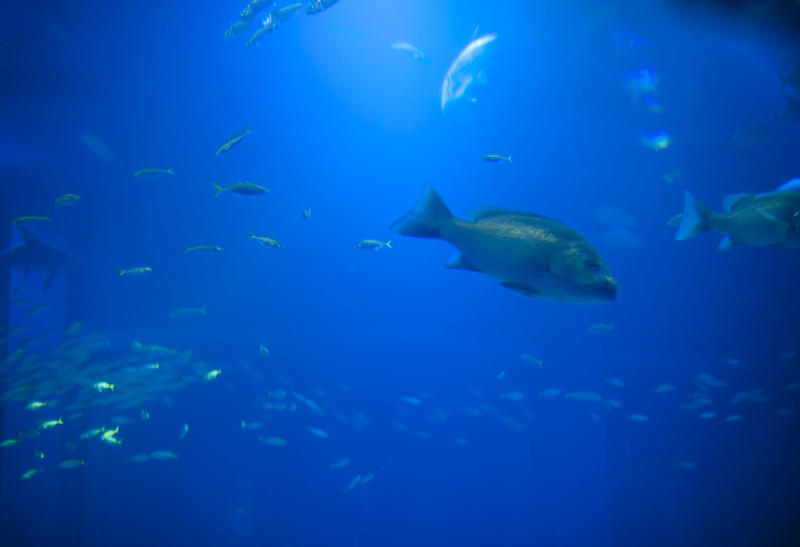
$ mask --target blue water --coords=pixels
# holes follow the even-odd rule
[[[780,83],[800,59],[794,4],[775,2],[740,10],[710,3],[694,9],[677,2],[522,2],[342,0],[317,15],[300,11],[249,49],[243,45],[265,13],[235,39],[222,38],[244,4],[8,2],[0,6],[0,211],[3,221],[48,212],[53,220],[29,227],[41,240],[74,253],[67,267],[43,293],[44,272],[3,268],[0,301],[8,328],[27,324],[24,333],[2,335],[0,438],[21,441],[0,451],[0,544],[9,546],[346,545],[800,545],[798,416],[800,335],[797,249],[744,246],[720,253],[716,234],[678,242],[666,221],[681,210],[686,189],[717,211],[727,194],[769,192],[800,173],[800,126],[781,116],[795,90]],[[446,242],[403,237],[388,227],[416,204],[426,185],[433,186],[460,219],[486,204],[540,213],[578,229],[601,253],[620,287],[614,302],[589,305],[524,298],[485,275],[443,268],[454,251]],[[485,75],[442,111],[440,93],[447,67],[474,35],[498,34],[478,63]],[[213,185],[249,181],[269,187],[267,196],[214,195]],[[118,445],[78,437],[121,416]],[[770,136],[738,144],[731,137],[745,125],[769,125]],[[134,341],[192,352],[184,359],[135,351]],[[431,58],[430,66],[389,45],[410,41]],[[176,308],[206,306],[207,315],[183,320],[168,318]],[[140,368],[156,360],[171,380],[166,388]],[[217,157],[216,149],[247,126],[254,128],[236,147]],[[176,175],[145,179],[132,174],[145,167],[174,168]],[[56,357],[64,342],[82,349],[85,362]],[[645,69],[656,88],[634,94],[633,79]],[[130,461],[132,455],[171,450],[178,459]],[[184,245],[219,244],[220,254],[184,253]],[[247,237],[251,232],[279,239],[282,248],[263,247]],[[54,199],[68,192],[81,196],[74,206],[54,208]],[[358,249],[362,239],[391,240],[392,248]],[[65,423],[31,438],[41,421],[60,417]],[[22,239],[17,228],[0,231],[2,248]],[[119,276],[119,269],[141,266],[154,270],[141,277]],[[659,151],[642,139],[663,132],[670,140]],[[512,154],[514,164],[482,161],[487,153]],[[601,402],[577,401],[573,392],[596,392]],[[91,389],[99,379],[116,383],[114,393]],[[284,448],[259,441],[259,436],[285,439]],[[24,409],[33,398],[48,402],[41,410]],[[84,460],[76,469],[59,468],[64,460]],[[375,477],[346,491],[355,476]],[[334,470],[330,465],[347,456],[350,465]]]

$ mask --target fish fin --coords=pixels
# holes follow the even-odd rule
[[[446,268],[451,269],[460,269],[470,271],[481,272],[477,268],[470,264],[468,259],[461,253],[456,253],[445,265]]]
[[[493,206],[486,206],[475,209],[472,220],[475,222],[497,216],[512,215],[523,216],[540,219],[547,219],[547,217],[531,212],[511,210]]]
[[[539,293],[533,288],[524,284],[510,281],[502,282],[501,281],[501,285],[512,290],[521,294],[528,297],[537,297]]]
[[[690,193],[686,190],[684,198],[684,208],[680,224],[675,237],[676,240],[687,240],[710,230],[709,222],[713,213]]]
[[[167,175],[168,174],[171,175],[175,175],[175,173],[174,168],[171,167],[166,170]]]
[[[773,214],[761,208],[757,208],[758,213],[765,219],[783,231],[788,232],[793,226],[792,224],[788,223],[777,217]]]
[[[22,225],[15,225],[20,233],[23,237],[24,244],[27,246],[37,246],[41,248],[42,244],[28,229],[28,228]]]
[[[667,222],[667,226],[671,227],[675,227],[679,226],[682,218],[682,214],[679,213],[670,218]]]
[[[250,125],[249,127],[249,123],[247,123],[245,129],[245,134],[251,133],[253,130],[253,129]]]
[[[212,182],[212,184],[216,191],[214,196],[217,197],[223,190],[224,192],[224,188],[215,182]]]
[[[508,163],[513,165],[512,157],[510,153],[507,157],[507,159]]]
[[[726,251],[731,249],[736,246],[742,243],[738,241],[734,241],[730,236],[725,236],[720,242],[718,246],[718,250],[722,251]]]
[[[418,237],[439,238],[439,230],[454,217],[440,196],[432,187],[428,186],[415,208],[393,223],[390,228],[400,234]]]
[[[775,191],[783,191],[800,192],[800,178],[794,178],[778,187]]]
[[[384,244],[386,247],[391,249],[393,248],[391,244],[391,240],[387,240]]]
[[[733,211],[749,203],[754,199],[754,195],[749,193],[738,193],[726,196],[722,201],[723,209],[729,212]]]

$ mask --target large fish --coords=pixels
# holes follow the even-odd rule
[[[441,198],[432,188],[428,187],[424,195],[416,207],[392,225],[392,229],[401,234],[418,237],[443,239],[461,251],[447,264],[448,268],[469,270],[483,273],[499,279],[502,285],[526,296],[544,299],[588,303],[607,302],[615,297],[618,287],[608,268],[597,251],[580,233],[558,221],[533,213],[507,210],[493,207],[485,208],[471,221],[462,220],[453,216]]]
[[[760,194],[736,194],[728,196],[723,200],[724,213],[712,212],[689,192],[685,193],[684,208],[675,238],[677,240],[686,240],[709,231],[721,233],[725,235],[719,245],[719,250],[727,250],[737,245],[743,244],[759,246],[800,247],[800,178],[791,180],[773,192]]]
[[[54,278],[67,264],[73,253],[49,245],[38,239],[24,226],[16,225],[23,237],[23,241],[13,245],[0,254],[0,266],[22,270],[26,277],[31,270],[43,270],[47,272],[42,288],[45,292]]]

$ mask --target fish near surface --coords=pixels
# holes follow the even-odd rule
[[[719,246],[719,250],[727,250],[737,245],[743,244],[757,246],[800,247],[800,179],[794,179],[779,187],[776,191],[762,194],[736,194],[728,196],[723,200],[724,213],[714,213],[688,192],[685,193],[684,208],[675,238],[677,240],[685,240],[709,231],[721,233],[725,235]]]
[[[500,280],[501,284],[526,296],[544,299],[588,303],[606,302],[614,298],[618,289],[614,279],[599,253],[580,233],[558,221],[533,213],[486,207],[471,222],[454,217],[439,195],[429,186],[416,208],[394,223],[391,228],[398,233],[411,236],[443,239],[462,251],[447,264],[448,268],[470,270],[486,274]]]

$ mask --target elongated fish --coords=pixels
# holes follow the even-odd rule
[[[800,247],[800,178],[791,180],[773,192],[761,194],[734,194],[726,197],[723,201],[724,213],[714,213],[688,192],[685,193],[684,208],[675,238],[677,240],[686,240],[709,231],[721,233],[725,235],[719,245],[719,250],[726,250],[741,244],[759,246]]]
[[[211,182],[215,189],[215,197],[224,191],[226,191],[242,195],[259,195],[268,193],[269,189],[257,184],[250,182],[240,182],[224,187],[214,182]]]
[[[443,239],[461,251],[445,267],[480,272],[496,278],[506,287],[526,296],[544,299],[588,303],[606,302],[614,298],[617,291],[617,284],[599,253],[580,233],[558,221],[533,213],[490,207],[483,209],[471,222],[454,217],[438,194],[429,186],[416,208],[394,223],[391,228],[401,234],[418,237]]]
[[[420,49],[414,45],[410,43],[406,42],[397,42],[389,46],[393,49],[404,52],[408,53],[413,59],[421,61],[426,64],[429,65],[431,62],[430,58]]]
[[[245,136],[254,130],[247,124],[244,131],[234,136],[227,141],[218,148],[215,155],[221,155],[221,154],[230,150],[238,144]]]

